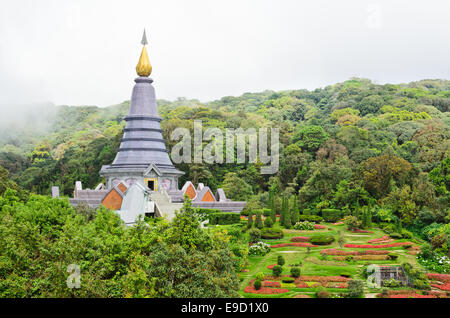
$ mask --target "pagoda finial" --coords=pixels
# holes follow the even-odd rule
[[[150,63],[145,45],[147,45],[148,44],[145,30],[144,28],[143,36],[141,42],[143,46],[139,61],[136,67],[136,71],[139,76],[142,76],[147,77],[151,74],[152,70],[152,67]]]

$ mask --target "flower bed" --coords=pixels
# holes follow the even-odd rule
[[[298,288],[315,288],[319,287],[334,288],[340,288],[345,289],[343,288],[348,288],[348,284],[344,282],[321,282],[313,281],[309,281],[307,282],[299,282],[294,285]]]
[[[281,283],[280,282],[272,281],[263,281],[262,283],[262,287],[277,287],[277,288],[281,287]]]
[[[397,247],[407,245],[412,245],[412,243],[410,242],[396,242],[398,243],[384,244],[375,245],[371,244],[344,244],[344,247],[353,248],[384,248]]]
[[[273,265],[269,265],[268,264],[267,269],[274,269],[272,268],[278,264],[271,264]]]
[[[374,232],[366,230],[354,229],[355,230],[350,230],[350,232],[357,233],[374,233]]]
[[[450,291],[450,283],[447,283],[443,284],[431,284],[431,286],[437,288],[441,290],[448,291]]]
[[[391,242],[394,240],[390,239],[389,235],[386,235],[380,238],[377,238],[367,241],[367,243],[386,243]]]
[[[390,259],[388,255],[355,255],[354,257],[353,255],[353,260],[386,260]],[[339,261],[345,261],[347,256],[334,256],[333,259]]]
[[[352,279],[349,279],[351,278],[340,276],[301,276],[296,279],[296,282],[307,282],[305,281],[312,282],[346,282]]]
[[[324,229],[327,228],[323,225],[315,224],[314,227],[316,229]]]
[[[321,254],[334,255],[338,256],[357,255],[386,255],[390,253],[390,251],[384,250],[375,250],[355,251],[349,251],[334,249],[325,249],[320,251]]]
[[[293,237],[289,240],[292,242],[308,242],[310,239],[310,237],[304,237],[301,236],[297,237]]]
[[[345,223],[341,221],[340,222],[332,223],[332,225],[341,225]]]
[[[413,294],[398,294],[389,296],[389,298],[437,298],[437,296],[435,295],[423,295],[415,293]]]
[[[297,295],[296,295],[292,298],[312,298],[310,296],[303,294],[299,294]]]
[[[249,285],[245,287],[244,291],[245,293],[262,294],[277,294],[289,292],[289,290],[288,289],[274,288],[269,287],[266,285],[264,285],[264,283],[269,283],[269,285],[273,283],[278,283],[281,287],[280,283],[276,282],[266,282],[268,281],[263,282],[263,285],[260,289],[256,290],[253,285],[255,280],[250,280]],[[276,286],[274,287],[278,287],[280,286]]]
[[[317,245],[314,245],[310,243],[284,243],[280,244],[272,245],[271,248],[288,247],[288,246],[303,247],[317,247]]]
[[[427,276],[428,279],[442,282],[449,283],[450,283],[450,274],[440,274],[428,273]]]

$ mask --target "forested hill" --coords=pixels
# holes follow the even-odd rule
[[[276,178],[260,175],[258,169],[252,165],[179,165],[186,174],[183,180],[201,181],[215,188],[223,185],[231,198],[245,199],[256,205],[266,203],[268,187],[274,186],[289,194],[298,194],[301,206],[306,207],[321,205],[341,207],[367,203],[372,200],[382,204],[394,204],[399,200],[409,203],[408,207],[397,207],[411,220],[425,208],[445,215],[448,204],[449,179],[448,174],[450,146],[450,80],[427,80],[398,85],[377,85],[368,80],[355,78],[344,82],[314,90],[265,91],[260,93],[247,93],[237,97],[227,97],[208,103],[201,103],[196,100],[179,99],[173,102],[158,100],[164,136],[171,146],[168,135],[176,127],[192,128],[192,119],[202,120],[204,129],[211,126],[222,128],[279,127],[281,146],[280,170]],[[92,106],[78,107],[43,105],[33,108],[11,110],[8,116],[19,113],[10,120],[3,115],[0,131],[0,165],[8,170],[10,178],[24,188],[38,193],[49,194],[51,185],[59,185],[65,195],[71,195],[76,180],[81,180],[85,187],[93,187],[101,181],[98,172],[101,166],[112,162],[121,137],[124,123],[121,119],[128,113],[129,101],[118,105],[102,108]]]

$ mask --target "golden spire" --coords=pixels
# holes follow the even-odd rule
[[[152,66],[151,66],[147,52],[145,45],[148,44],[146,36],[145,29],[144,30],[143,36],[141,42],[143,46],[139,61],[136,67],[136,71],[139,76],[142,76],[147,77],[151,74],[152,70]]]

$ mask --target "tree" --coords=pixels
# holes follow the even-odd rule
[[[253,213],[249,212],[248,216],[247,217],[247,227],[248,229],[252,228],[253,224]]]
[[[260,229],[262,229],[263,228],[262,215],[261,211],[257,211],[256,213],[255,226]]]
[[[295,225],[299,220],[299,213],[298,200],[297,196],[292,196],[292,202],[291,217],[291,221],[292,225]]]
[[[328,139],[329,135],[324,130],[321,126],[309,125],[304,126],[300,126],[298,130],[295,133],[290,142],[297,144],[302,150],[313,153],[318,149],[323,142]]]
[[[238,177],[236,173],[230,172],[225,175],[222,187],[226,194],[228,198],[237,201],[242,201],[246,200],[253,194],[252,187],[242,179]]]

